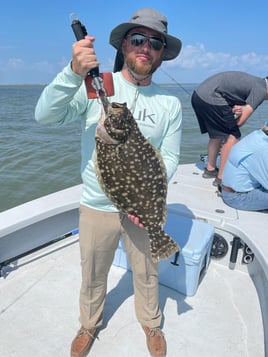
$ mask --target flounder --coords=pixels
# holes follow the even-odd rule
[[[166,218],[167,211],[166,206],[167,184],[167,177],[164,163],[160,154],[145,138],[139,129],[137,124],[131,113],[127,107],[126,103],[109,103],[105,109],[106,114],[99,120],[96,132],[96,154],[95,169],[97,177],[101,187],[106,195],[117,208],[120,212],[135,215],[144,226],[148,233],[150,244],[151,255],[154,262],[167,258],[180,250],[177,244],[163,229]]]

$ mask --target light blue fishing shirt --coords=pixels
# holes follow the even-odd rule
[[[268,136],[261,130],[257,130],[246,136],[240,141],[232,147],[230,154],[224,168],[223,177],[222,181],[225,186],[230,187],[237,192],[248,192],[261,187],[268,190]]]
[[[102,107],[97,99],[88,99],[83,78],[73,72],[69,63],[43,91],[36,106],[35,115],[37,121],[46,124],[65,124],[80,119],[82,126],[81,151],[81,173],[83,185],[81,204],[103,211],[114,212],[118,211],[105,195],[100,187],[96,177],[94,167],[95,145],[95,131]],[[148,86],[137,86],[126,81],[120,72],[116,72],[113,77],[115,95],[108,99],[112,102],[126,102],[145,138],[160,151],[166,167],[168,179],[173,175],[179,162],[180,150],[182,115],[181,104],[178,98],[173,95],[163,87],[153,83]]]

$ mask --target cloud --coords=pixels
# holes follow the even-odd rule
[[[19,58],[12,58],[8,60],[5,67],[7,71],[8,70],[20,70],[25,68],[25,64],[23,60]]]
[[[252,52],[241,54],[236,54],[221,52],[214,52],[206,49],[205,45],[201,43],[184,46],[182,52],[179,57],[171,61],[164,61],[162,67],[168,74],[180,82],[198,83],[214,73],[230,70],[240,70],[262,77],[268,75],[268,55]],[[27,83],[47,83],[51,81],[63,67],[70,61],[63,57],[54,62],[47,60],[37,61],[39,62],[27,61],[22,58],[13,57],[6,60],[0,59],[0,84]],[[106,72],[112,70],[114,59],[107,58],[101,62],[101,71]],[[162,71],[158,71],[155,76],[156,82],[167,82],[167,76],[163,76]]]
[[[186,45],[183,49],[179,57],[174,60],[165,63],[165,68],[168,70],[177,70],[185,76],[193,77],[193,74],[197,79],[207,77],[213,73],[231,70],[239,70],[254,74],[258,76],[264,76],[268,71],[268,55],[260,55],[253,52],[237,55],[229,53],[208,51],[203,44],[199,43],[194,45]]]
[[[213,52],[207,51],[203,44],[198,44],[194,45],[187,45],[183,50],[180,56],[173,61],[172,65],[178,65],[183,68],[196,68],[197,66],[201,66],[201,68],[216,67],[231,67],[239,65],[250,66],[260,65],[264,66],[267,62],[268,58],[268,55],[259,55],[254,52],[238,55],[233,55],[229,53],[217,52]],[[266,64],[266,69],[268,66]]]
[[[9,84],[32,83],[46,83],[52,80],[54,77],[68,62],[65,58],[61,58],[58,62],[53,63],[46,60],[31,63],[20,58],[14,58],[9,59],[5,61],[0,61],[0,84]]]

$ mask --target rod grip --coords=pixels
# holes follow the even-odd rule
[[[87,32],[86,28],[78,19],[74,19],[71,24],[73,31],[77,40],[78,41],[84,39],[87,34]],[[99,77],[99,69],[100,68],[96,67],[89,71],[89,74],[92,78]]]

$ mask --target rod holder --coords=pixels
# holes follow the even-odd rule
[[[230,257],[230,262],[235,264],[237,260],[238,250],[243,246],[241,242],[241,239],[238,237],[234,237],[232,243],[232,247]]]

